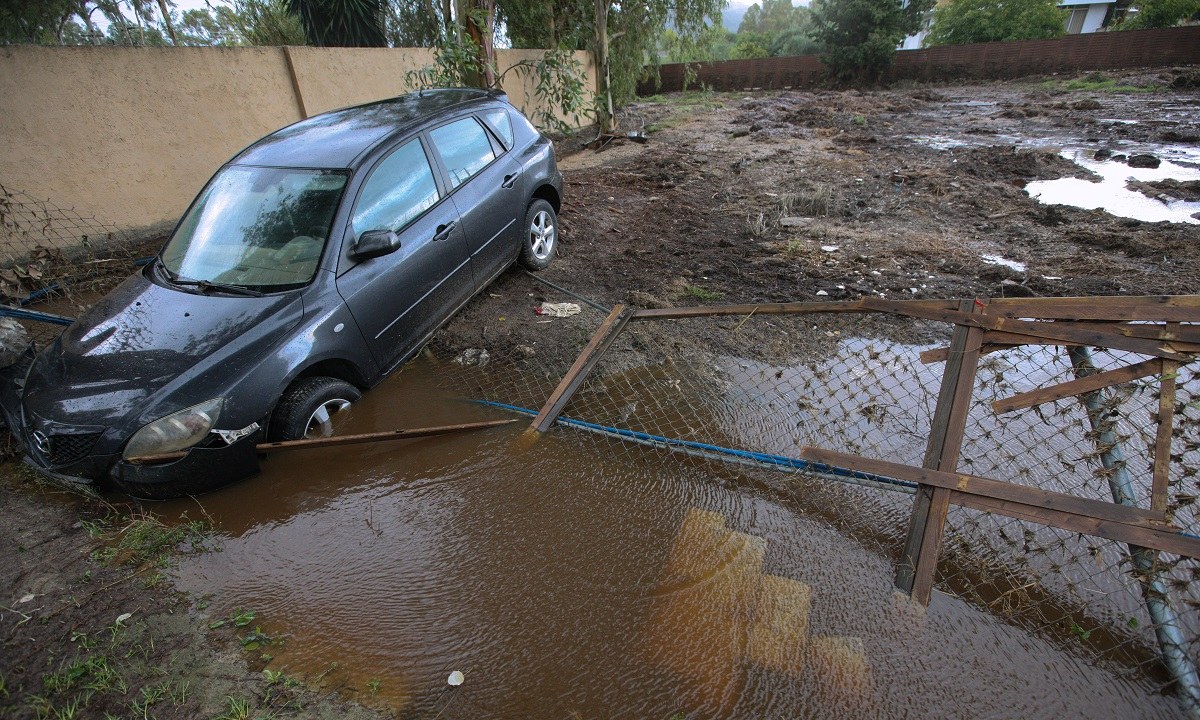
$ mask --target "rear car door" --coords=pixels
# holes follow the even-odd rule
[[[515,259],[519,246],[520,221],[524,213],[519,167],[505,146],[489,133],[475,116],[468,116],[451,121],[430,131],[429,137],[445,172],[452,198],[461,218],[477,288],[489,281]]]
[[[375,165],[355,198],[336,285],[381,367],[391,370],[475,290],[467,249],[455,205],[445,197],[445,188],[438,183],[422,137],[403,142]],[[353,239],[371,230],[393,230],[400,238],[400,248],[390,254],[362,261],[352,259]]]

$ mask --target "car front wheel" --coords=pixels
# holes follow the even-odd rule
[[[520,259],[521,264],[529,270],[537,271],[548,267],[557,248],[558,232],[557,218],[553,206],[545,200],[535,199],[530,205],[526,215],[524,239],[522,245]]]
[[[361,397],[361,392],[352,385],[336,378],[326,377],[310,377],[298,381],[288,388],[277,406],[271,422],[271,438],[276,441],[328,437],[333,434],[333,416],[347,408]]]

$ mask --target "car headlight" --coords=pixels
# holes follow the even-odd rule
[[[159,454],[175,452],[191,447],[203,439],[210,431],[218,419],[223,403],[223,398],[214,398],[157,420],[138,430],[129,441],[123,454],[124,459],[131,460]]]

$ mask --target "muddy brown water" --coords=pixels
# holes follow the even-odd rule
[[[701,464],[668,463],[654,453],[598,452],[595,439],[560,428],[531,442],[518,425],[467,435],[277,455],[265,463],[263,474],[197,500],[218,525],[220,552],[185,557],[174,573],[179,587],[210,602],[215,617],[250,608],[261,631],[272,638],[267,666],[415,718],[542,717],[616,718],[871,717],[1177,717],[1176,700],[1155,692],[1149,680],[1047,641],[939,592],[926,613],[891,592],[891,562],[769,495],[717,481]],[[503,415],[437,389],[441,366],[422,359],[366,395],[344,422],[343,433],[494,418]],[[164,510],[197,515],[194,500],[169,504]],[[464,685],[450,690],[445,681],[453,669],[465,673]]]

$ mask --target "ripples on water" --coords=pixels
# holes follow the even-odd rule
[[[704,464],[667,462],[653,452],[597,452],[596,440],[562,428],[529,442],[523,424],[467,435],[279,455],[265,463],[263,474],[200,499],[222,530],[222,552],[185,557],[175,575],[184,591],[209,595],[215,613],[254,608],[264,632],[286,643],[270,648],[272,669],[312,679],[400,711],[403,717],[600,718],[936,717],[1175,717],[1175,700],[1152,694],[1136,675],[1118,674],[939,592],[926,614],[892,592],[891,562],[769,495],[724,482]],[[422,360],[366,395],[340,431],[361,432],[498,417],[497,412],[437,394],[436,365]],[[466,674],[463,686],[447,691],[446,676],[455,668]],[[366,692],[373,678],[380,679],[378,695]]]

